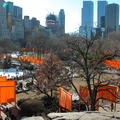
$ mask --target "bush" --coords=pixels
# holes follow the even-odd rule
[[[58,109],[58,98],[56,97],[49,97],[45,96],[40,99],[43,101],[43,102],[45,106],[45,109],[46,107],[47,111],[46,110],[47,114],[51,112],[56,112]]]
[[[44,114],[46,110],[44,105],[42,101],[37,99],[30,99],[32,100],[28,100],[24,102],[20,105],[20,109],[19,114],[21,117],[25,116],[29,117],[34,116],[40,116],[43,112]]]
[[[21,99],[17,101],[18,108],[23,102],[24,102],[29,99]]]

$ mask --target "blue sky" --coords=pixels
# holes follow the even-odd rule
[[[23,8],[23,16],[26,15],[30,16],[30,20],[32,17],[36,17],[39,21],[40,20],[41,25],[45,26],[45,19],[47,14],[50,13],[55,13],[53,14],[58,15],[60,10],[60,9],[64,9],[65,13],[65,23],[66,21],[65,29],[66,33],[71,32],[75,32],[75,31],[77,32],[79,28],[79,27],[81,24],[81,10],[83,3],[83,0],[4,0],[7,1],[5,2],[10,1],[14,3],[14,5],[19,6]],[[94,23],[98,22],[97,21],[97,8],[96,10],[97,6],[97,1],[99,0],[90,0],[94,2]],[[112,3],[116,3],[120,5],[120,0],[107,0],[109,4]],[[84,1],[88,1],[89,0],[84,0]]]

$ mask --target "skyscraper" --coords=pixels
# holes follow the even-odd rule
[[[31,28],[34,29],[37,27],[37,18],[33,17],[32,16],[31,23]]]
[[[9,14],[7,13],[11,14],[12,17],[14,13],[14,7],[13,2],[7,2],[8,4],[6,7],[6,13]]]
[[[118,31],[119,29],[119,5],[114,3],[115,4],[108,4],[105,9],[105,24],[106,34],[113,31]]]
[[[59,21],[58,28],[58,32],[61,34],[59,35],[64,35],[65,33],[65,16],[64,9],[61,9],[59,13],[59,19],[58,23]]]
[[[5,4],[4,0],[0,0],[0,37],[3,36],[10,36],[10,35],[9,31],[7,27],[6,14],[6,9],[7,8],[3,7],[4,2]]]
[[[106,1],[98,1],[98,11],[96,12],[98,12],[97,16],[97,20],[98,24],[97,23],[98,28],[103,27],[105,27],[105,6],[109,3]]]
[[[84,36],[85,36],[90,39],[91,39],[91,34],[93,27],[93,2],[91,1],[83,1],[82,16],[82,23],[79,30],[81,35]]]
[[[48,16],[47,14],[46,21],[46,26],[48,30],[49,28],[54,35],[57,31],[57,23],[56,16],[53,14],[49,14]]]
[[[20,19],[22,19],[22,8],[18,6],[14,6],[14,17]]]
[[[31,19],[30,21],[29,16],[24,16],[23,23],[25,32],[28,31],[32,30],[31,29]]]
[[[93,2],[91,1],[83,1],[82,15],[82,26],[86,26],[93,27]]]

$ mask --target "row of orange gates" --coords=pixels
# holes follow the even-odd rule
[[[116,103],[118,99],[117,100],[117,96],[116,98],[118,92],[120,92],[120,88],[116,86],[108,85],[107,86],[103,86],[98,88],[98,92],[99,91],[97,95],[97,98],[101,98],[103,100],[113,103],[115,103],[114,111],[116,111]],[[64,111],[69,112],[67,111],[72,111],[72,94],[71,94],[62,88],[59,88],[59,105],[58,112]],[[78,101],[83,102],[85,101],[89,107],[90,104],[91,105],[90,97],[89,93],[88,88],[84,86],[80,86],[79,89],[79,91],[80,97],[83,98]],[[99,100],[96,104],[96,110],[99,110]],[[120,80],[118,83],[118,86],[120,86]],[[80,112],[80,107],[79,110]]]
[[[35,57],[34,58],[30,57],[22,56],[18,56],[18,60],[23,61],[35,63],[39,64],[43,64],[41,63],[43,62]]]
[[[42,61],[41,60],[36,58],[37,57],[30,57],[22,56],[18,56],[18,59],[19,61],[30,62],[38,64],[42,64]],[[4,58],[5,56],[4,54],[0,54],[0,58]],[[7,58],[11,58],[11,55],[6,55],[6,59]]]
[[[42,61],[38,59],[35,57],[34,58],[30,57],[22,56],[18,56],[18,60],[20,60],[30,62],[41,64],[42,64]],[[120,68],[120,61],[112,60],[106,60],[101,63],[105,64],[111,66],[111,67]],[[0,58],[4,58],[5,56],[4,54],[0,54]],[[10,58],[11,56],[12,55],[7,55],[6,54],[6,58]]]

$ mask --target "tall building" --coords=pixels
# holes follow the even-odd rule
[[[31,28],[33,29],[37,29],[35,28],[39,29],[40,27],[40,21],[35,18],[34,16],[31,20]]]
[[[97,17],[97,21],[98,23],[97,24],[98,28],[103,27],[105,27],[105,6],[109,3],[106,1],[98,1],[98,9],[97,13],[98,11]]]
[[[9,31],[7,27],[6,14],[6,7],[3,6],[5,2],[3,1],[5,0],[0,0],[0,37],[5,36],[10,36],[10,35]]]
[[[7,16],[7,29],[8,27],[10,34],[12,29],[12,22],[13,24],[12,20],[13,22],[12,18],[12,14],[10,13],[8,13]]]
[[[83,33],[87,35],[87,38],[91,39],[91,34],[93,26],[93,2],[91,1],[83,1],[82,15],[82,23],[80,27],[80,34],[84,35],[83,34]],[[86,30],[86,34],[85,32]]]
[[[31,19],[30,21],[29,16],[24,16],[23,23],[25,32],[28,31],[32,30],[31,29]]]
[[[86,26],[93,27],[93,2],[91,1],[83,1],[82,15],[82,26]]]
[[[14,17],[20,19],[22,19],[22,8],[18,6],[14,6]]]
[[[17,21],[15,17],[12,21],[13,23],[12,27],[11,36],[12,40],[13,40],[16,41],[14,40],[24,39],[24,26],[22,25],[22,21],[18,19]]]
[[[119,5],[114,3],[115,4],[108,4],[105,9],[105,26],[106,34],[113,31],[118,31],[119,29]]]
[[[57,31],[57,23],[56,16],[53,14],[49,14],[48,16],[47,14],[46,21],[46,25],[47,29],[51,30],[51,31],[54,35]]]
[[[58,27],[58,34],[60,34],[60,36],[64,35],[65,33],[65,16],[64,9],[61,9],[59,13]]]
[[[6,10],[7,24],[7,28],[8,28],[10,33],[11,33],[12,27],[12,21],[14,13],[14,7],[13,2],[6,2],[7,6],[6,4]]]
[[[14,13],[14,7],[13,2],[7,2],[6,11],[7,15],[8,13],[11,14],[12,17]]]

